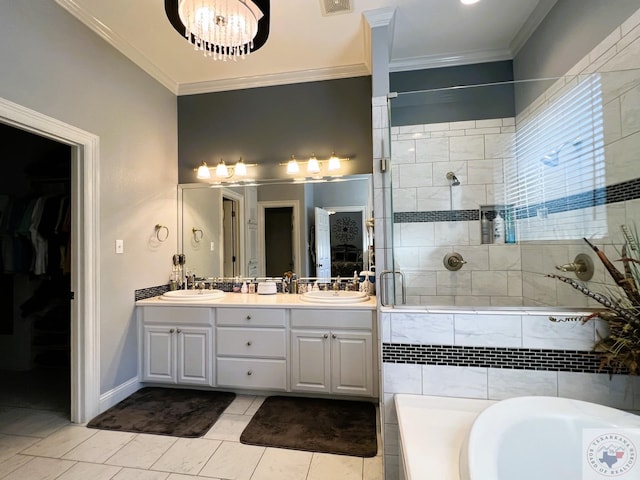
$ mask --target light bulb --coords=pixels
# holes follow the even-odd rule
[[[312,155],[309,159],[307,166],[307,172],[312,174],[319,173],[320,171],[320,165],[315,155],[312,154]]]
[[[299,166],[293,154],[287,164],[287,174],[295,174],[299,173]]]
[[[209,169],[205,161],[204,163],[204,160],[198,168],[197,173],[197,178],[200,179],[207,179],[211,178],[210,170]]]
[[[239,160],[236,164],[235,167],[235,174],[239,176],[246,176],[247,174],[246,166],[241,156]]]
[[[332,153],[332,156],[330,157],[328,167],[329,171],[333,171],[341,169],[340,168],[340,159],[334,154],[336,153]]]
[[[227,167],[222,158],[216,168],[216,177],[223,178],[228,178],[229,176],[228,168]]]

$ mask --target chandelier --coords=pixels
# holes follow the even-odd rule
[[[242,58],[261,47],[266,42],[269,28],[269,0],[165,0],[165,11],[173,27],[194,45],[195,49],[216,60],[224,60]]]

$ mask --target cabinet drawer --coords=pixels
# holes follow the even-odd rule
[[[291,309],[291,327],[325,328],[356,329],[372,330],[373,315],[372,311],[342,310],[326,310],[304,309]]]
[[[171,323],[176,324],[180,323],[201,324],[211,324],[211,320],[213,316],[211,308],[193,307],[142,307],[142,319],[144,322],[161,323]]]
[[[287,345],[285,329],[251,328],[230,328],[224,327],[217,329],[216,342],[217,347],[216,350],[217,355],[237,356],[248,357],[276,357],[285,358]]]
[[[228,358],[218,358],[216,364],[218,375],[218,385],[223,386],[256,389],[286,390],[287,381],[286,380],[287,372],[285,360],[267,360]]]
[[[286,317],[284,309],[248,308],[219,308],[217,311],[217,325],[242,326],[267,326],[282,327],[286,326]]]

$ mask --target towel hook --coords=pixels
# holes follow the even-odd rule
[[[198,243],[203,239],[203,232],[202,230],[195,227],[193,227],[192,230],[194,236],[194,240],[197,244]]]
[[[169,230],[167,226],[156,224],[155,229],[156,237],[159,242],[163,242],[167,240],[169,236]],[[160,233],[163,231],[167,232],[164,236]]]

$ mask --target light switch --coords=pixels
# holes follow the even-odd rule
[[[214,242],[212,242],[214,241],[210,242],[210,251],[213,252],[214,250]]]
[[[124,252],[124,243],[122,239],[117,239],[115,242],[115,253],[118,254],[123,254]]]

